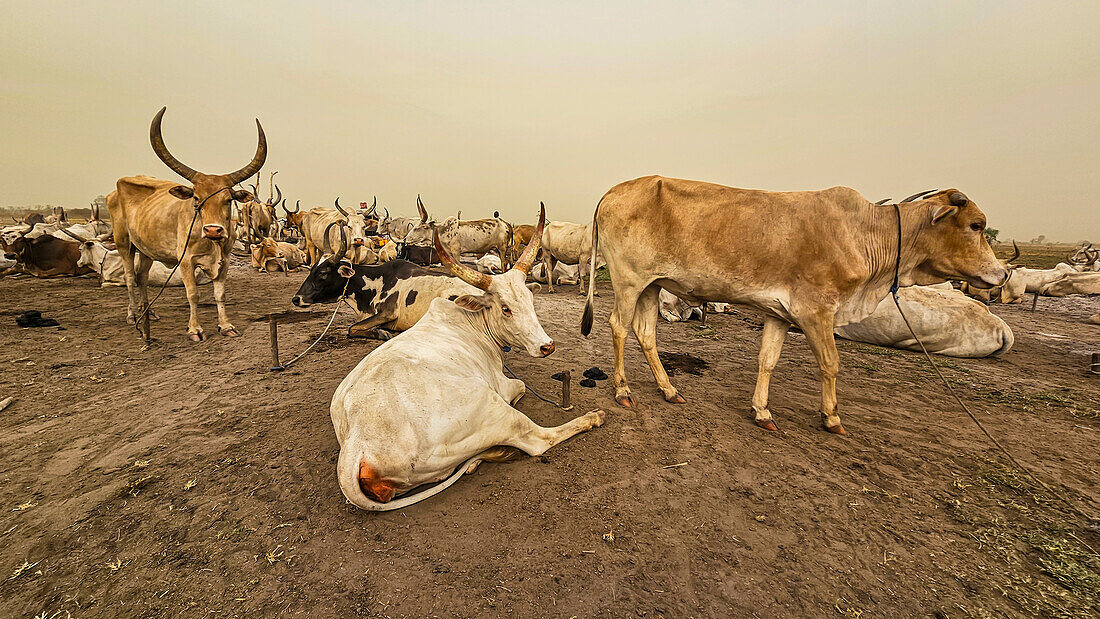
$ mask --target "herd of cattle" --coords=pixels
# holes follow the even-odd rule
[[[257,120],[258,144],[251,162],[230,174],[206,174],[185,165],[169,152],[160,133],[164,108],[153,118],[149,140],[156,155],[187,183],[137,176],[120,178],[106,199],[110,224],[95,207],[87,224],[71,224],[62,211],[47,217],[35,213],[2,229],[0,275],[71,276],[98,273],[102,286],[127,286],[129,322],[149,311],[148,286],[183,286],[191,309],[186,333],[195,342],[207,337],[198,317],[199,284],[212,283],[221,335],[238,337],[224,306],[230,255],[244,255],[262,273],[310,270],[291,302],[297,307],[346,301],[358,315],[348,335],[388,340],[365,357],[337,388],[330,409],[339,444],[338,481],[349,502],[368,510],[397,509],[436,494],[483,462],[542,452],[559,442],[602,423],[605,413],[596,410],[552,429],[538,426],[513,406],[525,391],[523,382],[502,374],[502,352],[514,348],[540,358],[555,351],[535,312],[532,291],[571,281],[588,296],[580,328],[585,336],[592,330],[596,272],[605,264],[615,293],[610,322],[613,345],[615,401],[624,407],[636,406],[625,375],[624,352],[628,329],[633,331],[666,401],[686,402],[665,371],[656,347],[657,317],[675,321],[731,311],[731,305],[753,308],[764,315],[756,388],[751,403],[758,426],[778,429],[768,406],[770,378],[790,326],[802,329],[819,365],[822,384],[821,413],[825,429],[843,435],[834,385],[840,364],[833,336],[913,350],[918,346],[889,294],[900,283],[899,303],[915,333],[931,352],[977,358],[1006,352],[1013,346],[1013,332],[986,304],[1019,302],[1026,295],[1100,294],[1100,251],[1086,245],[1053,269],[1031,270],[996,258],[984,234],[986,215],[958,189],[922,192],[897,203],[871,203],[849,187],[799,192],[754,191],[652,175],[613,186],[598,202],[591,223],[546,222],[544,207],[536,225],[513,225],[496,216],[487,219],[433,218],[418,195],[418,217],[392,217],[375,202],[352,207],[289,208],[272,176],[267,200],[239,186],[260,171],[267,158],[267,139]],[[395,497],[436,481],[435,487],[401,498]]]

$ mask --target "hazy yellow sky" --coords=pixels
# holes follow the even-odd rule
[[[246,164],[255,147],[253,116],[263,123],[271,146],[267,170],[276,170],[285,195],[311,205],[368,200],[375,194],[392,213],[414,214],[418,191],[434,215],[485,216],[498,209],[510,221],[532,221],[543,199],[551,218],[586,221],[601,194],[617,182],[654,173],[778,191],[851,185],[871,200],[956,185],[978,202],[1004,237],[1100,240],[1096,203],[1100,196],[1100,2],[626,2],[3,2],[0,44],[0,205],[48,203],[82,206],[121,176],[141,173],[178,180],[151,152],[146,131],[153,114],[166,104],[165,139],[175,156],[201,171],[226,172]]]

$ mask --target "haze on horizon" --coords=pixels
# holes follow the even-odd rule
[[[434,215],[488,216],[495,210],[516,223],[532,222],[542,199],[551,218],[587,222],[600,195],[617,182],[652,173],[746,187],[788,191],[850,185],[872,201],[932,188],[959,187],[980,205],[1003,238],[1100,239],[1097,220],[1100,77],[1100,2],[797,2],[776,9],[775,3],[627,2],[212,2],[4,3],[6,22],[0,69],[0,206],[48,203],[78,207],[111,190],[117,177],[144,174],[179,181],[154,155],[148,143],[149,120],[165,104],[164,138],[174,154],[192,167],[215,174],[241,168],[255,151],[255,117],[262,121],[271,149],[265,172],[275,170],[284,195],[310,206],[369,201],[374,194],[392,214],[414,214],[418,192]]]

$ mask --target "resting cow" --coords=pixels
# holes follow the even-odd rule
[[[266,237],[259,243],[251,246],[252,266],[261,272],[288,272],[306,265],[306,254],[293,244],[277,241],[270,237]]]
[[[340,447],[336,473],[342,492],[351,503],[367,511],[398,510],[438,494],[483,462],[509,459],[521,452],[536,456],[572,436],[602,424],[603,412],[594,411],[556,427],[540,427],[513,406],[526,393],[523,381],[506,377],[502,370],[502,347],[513,347],[537,358],[552,354],[555,343],[546,335],[534,311],[533,296],[525,285],[526,273],[535,258],[538,243],[532,243],[510,271],[496,277],[476,272],[451,257],[435,235],[433,242],[445,266],[457,277],[468,283],[467,292],[452,300],[434,299],[427,314],[413,327],[368,354],[337,387],[329,409]],[[441,482],[414,495],[393,499],[422,485]]]
[[[899,289],[899,302],[910,324],[929,352],[947,356],[972,358],[995,356],[1008,352],[1014,343],[1014,336],[1010,327],[999,317],[991,313],[985,305],[948,286],[912,286]],[[870,315],[857,322],[834,328],[834,333],[846,339],[889,347],[920,351],[920,346],[912,337],[891,297],[887,296]]]
[[[961,192],[951,189],[923,198],[924,191],[895,206],[876,206],[850,188],[838,187],[820,191],[778,192],[739,189],[702,182],[649,176],[619,184],[603,195],[595,211],[589,263],[595,268],[597,250],[605,256],[616,296],[610,320],[614,350],[616,402],[629,408],[635,404],[626,380],[624,358],[627,329],[632,327],[665,400],[679,404],[686,401],[671,383],[655,348],[659,292],[662,287],[691,302],[717,301],[751,306],[765,315],[756,388],[751,402],[759,426],[776,431],[768,405],[768,386],[787,331],[793,323],[802,329],[819,365],[822,385],[821,412],[826,430],[843,435],[835,391],[839,362],[832,329],[869,316],[889,291],[895,273],[901,236],[899,275],[902,285],[938,283],[947,279],[964,279],[981,288],[1002,285],[1009,275],[984,238],[985,214]],[[581,329],[586,336],[592,328],[594,283],[591,279]]]
[[[1100,294],[1100,273],[1092,272],[1084,273],[1068,273],[1044,286],[1038,293],[1044,296],[1061,297],[1075,294],[1086,295],[1093,295]]]
[[[104,244],[98,241],[87,240],[81,244],[78,266],[87,267],[100,274],[101,287],[125,286],[125,272],[122,259],[117,250],[108,250]],[[165,286],[176,287],[184,285],[182,277],[177,268],[173,274],[173,269],[158,261],[152,264],[148,273],[148,283],[157,286]],[[201,269],[197,269],[195,273],[196,284],[200,285],[211,284],[211,280]]]
[[[81,275],[91,272],[91,268],[79,266],[80,252],[80,243],[56,238],[49,234],[32,239],[21,237],[15,239],[5,251],[13,255],[17,263],[9,269],[8,274],[24,273],[40,278],[50,278]]]
[[[393,260],[377,265],[353,264],[339,251],[332,255],[324,255],[312,269],[291,301],[296,307],[305,307],[317,303],[334,303],[346,297],[349,305],[356,311],[359,321],[349,328],[348,336],[387,340],[395,333],[409,329],[428,311],[435,298],[453,299],[472,292],[471,285],[458,278],[430,271],[406,260]]]

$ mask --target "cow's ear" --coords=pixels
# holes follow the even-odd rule
[[[252,201],[255,199],[252,193],[248,191],[244,190],[232,190],[232,196],[233,200],[243,203]]]
[[[350,279],[354,275],[354,271],[353,267],[349,264],[345,264],[342,260],[338,268],[338,273],[341,277]]]
[[[488,295],[461,295],[453,301],[459,307],[470,312],[479,312],[489,308],[490,304]]]
[[[192,188],[181,185],[175,185],[169,191],[170,195],[179,199],[184,200],[193,198],[194,193]]]
[[[933,226],[946,217],[954,215],[959,211],[958,207],[948,204],[942,204],[937,206],[932,210],[931,217],[931,222]]]
[[[526,283],[527,288],[535,293],[541,292],[542,288],[541,284],[537,282],[532,282],[527,284]]]

